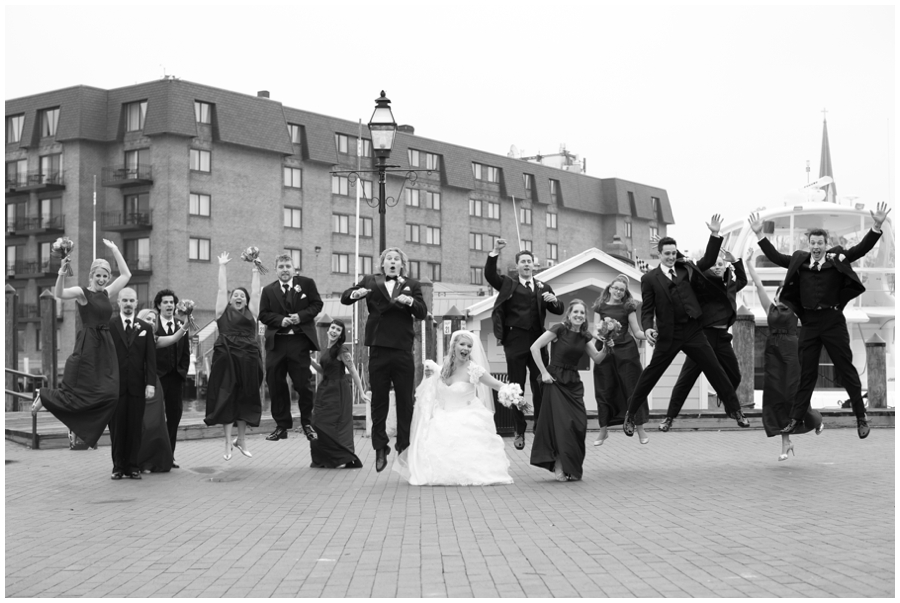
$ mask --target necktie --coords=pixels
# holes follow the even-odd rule
[[[816,271],[820,271],[821,269],[820,263],[819,260],[815,260],[817,261],[814,261],[813,269]]]
[[[526,286],[531,292],[532,288],[532,284],[531,281],[526,281]]]
[[[130,319],[126,319],[125,324],[126,329],[125,327],[126,334],[130,336],[132,333],[132,324]]]
[[[283,292],[283,296],[285,299],[286,300],[288,295],[289,289],[289,285],[285,284],[282,285]]]
[[[672,281],[674,282],[676,278],[676,274],[674,268],[670,268],[669,270],[669,274]]]
[[[167,324],[167,335],[171,335],[174,333],[173,328],[173,324],[170,320]]]

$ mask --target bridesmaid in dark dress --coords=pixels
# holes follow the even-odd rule
[[[581,479],[585,448],[587,417],[583,398],[584,388],[576,367],[586,353],[598,364],[605,358],[614,342],[607,342],[599,352],[592,343],[593,338],[587,328],[585,303],[577,298],[569,303],[563,322],[552,327],[538,338],[531,346],[531,353],[542,375],[543,387],[542,409],[537,422],[530,460],[531,464],[554,472],[557,481],[573,481]],[[549,368],[545,367],[539,350],[554,341]]]
[[[33,414],[44,406],[90,447],[94,448],[115,413],[119,395],[119,374],[116,350],[108,326],[112,313],[111,298],[116,296],[128,283],[131,273],[120,251],[112,241],[102,239],[116,260],[120,275],[110,284],[111,266],[105,259],[95,259],[90,266],[88,287],[64,287],[67,266],[71,263],[71,257],[63,258],[53,295],[59,300],[75,299],[82,322],[82,330],[78,332],[73,352],[66,361],[62,383],[58,389],[39,388],[32,406]]]
[[[252,457],[245,440],[246,426],[258,427],[261,416],[260,384],[263,378],[263,366],[258,340],[257,317],[261,291],[258,269],[252,264],[251,294],[243,287],[234,288],[229,298],[227,284],[226,265],[231,259],[226,251],[217,257],[219,262],[218,291],[215,310],[218,335],[214,348],[208,384],[205,423],[209,425],[223,424],[225,435],[225,460],[231,460],[233,447],[237,447],[244,456]],[[238,438],[232,441],[232,428],[235,423],[238,427]]]
[[[628,402],[642,370],[639,351],[635,339],[646,340],[636,315],[636,304],[628,288],[629,279],[624,275],[617,275],[593,304],[595,328],[605,318],[610,317],[622,324],[622,329],[614,341],[614,347],[603,361],[593,367],[594,390],[597,403],[600,431],[593,445],[601,446],[608,437],[608,427],[623,424]],[[645,402],[634,415],[635,423],[641,445],[650,441],[643,426],[649,419],[649,407]],[[598,339],[594,344],[599,350],[602,346],[598,332],[594,332]]]
[[[361,380],[351,358],[349,347],[345,345],[346,335],[343,321],[334,319],[327,330],[327,344],[319,354],[319,362],[311,361],[312,365],[323,378],[316,392],[313,414],[313,426],[319,438],[310,441],[311,467],[320,468],[333,468],[341,466],[348,468],[359,468],[363,466],[354,449],[352,408],[353,404],[352,390],[345,376],[345,369],[349,371],[363,401],[368,401],[368,397],[364,394]]]
[[[752,261],[748,257],[747,269],[755,284],[758,296],[762,307],[767,309],[767,324],[769,331],[765,345],[764,363],[765,377],[763,392],[762,421],[767,437],[781,435],[782,451],[777,460],[786,462],[789,453],[794,454],[794,447],[789,435],[780,432],[789,423],[791,410],[798,387],[800,376],[800,365],[798,353],[797,317],[791,309],[779,301],[782,286],[778,287],[774,299],[770,301],[759,276],[754,269]],[[815,429],[816,435],[821,434],[824,428],[821,413],[811,408],[793,434],[801,434]]]

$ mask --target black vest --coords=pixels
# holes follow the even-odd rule
[[[690,317],[686,309],[686,305],[685,300],[689,298],[690,284],[685,273],[681,273],[675,267],[675,278],[669,281],[669,291],[673,301],[674,317],[676,323],[686,323]],[[668,269],[663,268],[667,274]]]
[[[505,303],[505,321],[506,326],[514,327],[527,330],[539,330],[541,327],[538,320],[537,301],[535,293],[517,281],[514,288],[511,296]],[[535,282],[532,280],[533,287]]]
[[[810,270],[810,262],[806,262],[799,268],[800,278],[800,299],[804,309],[814,309],[820,306],[829,307],[837,305],[843,277],[829,260],[819,271]]]

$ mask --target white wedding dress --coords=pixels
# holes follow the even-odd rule
[[[409,481],[410,485],[485,485],[514,483],[509,471],[510,464],[502,438],[497,434],[492,412],[487,405],[493,402],[489,399],[486,403],[476,395],[476,385],[484,369],[470,361],[468,368],[469,380],[445,384],[439,376],[439,371],[423,381],[417,389],[415,410],[411,427],[410,447],[401,454],[393,465],[393,470]]]

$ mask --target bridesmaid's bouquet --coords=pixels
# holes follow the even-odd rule
[[[249,262],[255,265],[262,276],[268,272],[259,257],[259,247],[251,246],[241,253],[241,259],[247,262]]]
[[[609,317],[606,317],[599,323],[598,328],[599,339],[602,341],[606,341],[609,339],[614,339],[622,332],[622,325],[616,320]]]
[[[195,331],[200,330],[192,315],[195,305],[194,301],[187,299],[183,299],[177,304],[176,309],[181,313],[185,315],[189,331],[193,329]]]
[[[532,405],[525,401],[521,387],[516,383],[507,383],[498,390],[498,401],[504,406],[509,408],[514,406],[527,415],[533,411]]]
[[[74,247],[73,241],[67,237],[59,237],[51,246],[51,255],[55,258],[64,259],[70,255]],[[66,273],[69,277],[74,275],[71,264],[66,264]]]

